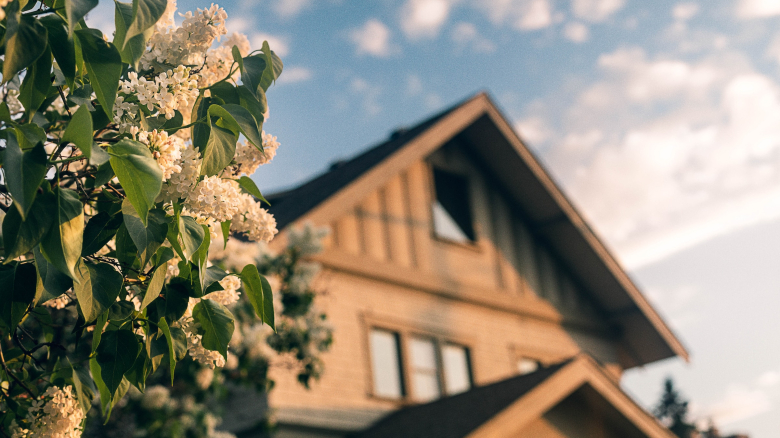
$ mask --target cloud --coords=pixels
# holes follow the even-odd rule
[[[685,60],[664,56],[650,57],[639,48],[623,48],[599,57],[600,78],[564,102],[558,95],[545,99],[555,106],[528,111],[529,117],[548,115],[547,119],[555,122],[557,132],[550,133],[544,157],[583,212],[616,251],[625,265],[634,268],[648,264],[703,241],[737,229],[780,217],[780,112],[780,85],[768,77],[758,73],[738,53],[726,51],[703,55],[701,60]]]
[[[695,3],[679,3],[673,7],[672,11],[672,15],[676,20],[686,21],[698,14],[699,10],[699,5]]]
[[[378,57],[386,57],[399,50],[390,43],[391,34],[390,30],[380,21],[376,19],[369,19],[361,28],[353,29],[350,33],[350,38],[356,47],[356,54],[361,55],[365,54]]]
[[[749,19],[756,18],[763,18],[780,15],[780,0],[741,0],[737,6],[737,15],[743,18]]]
[[[476,2],[476,6],[484,11],[492,22],[496,24],[503,24],[508,22],[517,29],[527,31],[539,30],[550,26],[553,22],[553,8],[549,0],[485,0]]]
[[[423,84],[421,79],[418,75],[412,74],[407,77],[406,88],[405,94],[408,96],[416,96],[422,93],[424,89]]]
[[[763,373],[757,380],[757,384],[762,387],[769,387],[776,386],[780,381],[780,372],[773,370]]]
[[[625,5],[625,0],[572,0],[572,9],[575,16],[581,19],[593,22],[600,22],[606,20],[610,16],[621,9]]]
[[[284,17],[293,17],[298,15],[304,10],[311,5],[312,1],[310,0],[276,0],[273,5],[273,9],[279,16]]]
[[[280,36],[263,33],[252,33],[249,38],[252,48],[261,48],[264,41],[268,42],[270,47],[278,56],[283,58],[289,54],[289,46],[286,38]]]
[[[582,23],[578,22],[571,22],[566,25],[564,29],[564,36],[571,41],[577,43],[582,43],[588,40],[589,36],[589,28]]]
[[[449,14],[451,5],[448,0],[407,0],[401,11],[401,28],[407,37],[412,39],[427,38],[432,38],[438,35],[441,27],[447,19]]]
[[[711,418],[718,426],[723,426],[767,412],[772,408],[772,404],[768,395],[762,389],[749,389],[746,385],[732,384],[727,387],[726,393],[721,399],[705,407],[698,412],[693,413],[696,417],[707,418]]]
[[[451,39],[461,50],[468,47],[479,53],[491,53],[496,51],[496,47],[493,42],[481,35],[474,24],[466,22],[460,22],[455,25],[451,34]]]
[[[521,120],[515,123],[515,128],[525,143],[537,146],[547,141],[552,136],[552,132],[546,121],[542,118],[537,116]]]
[[[372,116],[379,114],[382,110],[382,107],[378,104],[378,99],[381,94],[381,87],[369,83],[365,80],[359,77],[356,77],[351,81],[350,86],[352,93],[361,97],[362,99],[362,105],[365,112]]]
[[[664,310],[672,326],[676,329],[686,328],[700,321],[703,316],[701,312],[701,302],[702,296],[700,287],[689,285],[682,285],[682,286],[664,290],[655,289],[651,288],[647,290],[647,295],[651,302],[657,305],[663,305]]]
[[[280,85],[298,83],[308,81],[313,77],[313,73],[310,69],[303,67],[286,67],[282,74],[277,82]]]

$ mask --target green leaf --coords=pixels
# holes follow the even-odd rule
[[[283,65],[281,60],[270,48],[267,41],[264,41],[261,50],[265,56],[266,66],[263,72],[259,85],[266,92],[270,86],[281,74],[283,69]]]
[[[223,249],[226,249],[226,245],[229,239],[230,233],[231,220],[229,220],[221,223],[221,229],[223,236]]]
[[[104,185],[114,178],[115,174],[111,165],[109,161],[108,163],[104,163],[98,166],[97,172],[94,175],[95,178],[94,183],[94,187],[100,187]],[[95,153],[98,151],[103,149],[96,147],[93,152]],[[106,153],[107,157],[109,155]]]
[[[236,58],[237,49],[234,49],[233,54],[234,60],[238,61],[242,82],[255,98],[259,100],[258,90],[264,90],[260,86],[267,63],[264,56],[255,55],[242,58]]]
[[[218,282],[223,279],[228,275],[225,271],[220,268],[216,266],[211,266],[204,270],[205,272],[203,286],[203,295],[219,290],[223,290],[223,287]]]
[[[51,192],[45,192],[36,197],[25,221],[23,220],[17,208],[10,208],[3,219],[2,226],[6,263],[10,262],[15,258],[27,253],[35,247],[49,230],[53,222],[51,212],[56,209],[56,196]]]
[[[126,39],[130,39],[137,35],[141,35],[145,31],[152,28],[164,13],[167,6],[167,0],[133,0],[132,8],[133,16],[132,21],[126,33]]]
[[[73,385],[75,389],[78,402],[85,416],[91,408],[94,397],[94,390],[89,383],[91,380],[89,375],[85,369],[81,367],[75,368],[71,363]]]
[[[137,265],[141,265],[137,258],[137,249],[130,236],[125,225],[123,223],[117,231],[115,239],[116,247],[115,253],[116,257],[123,269],[132,268]]]
[[[83,207],[75,191],[58,187],[55,193],[57,197],[57,208],[51,212],[54,221],[48,232],[43,237],[40,244],[41,251],[48,261],[60,271],[75,279],[75,266],[80,259],[82,247],[84,224]]]
[[[98,0],[65,0],[65,10],[69,28],[69,34],[72,35],[74,30],[79,22],[93,9],[98,5]]]
[[[69,38],[67,26],[66,22],[57,14],[50,14],[39,18],[40,22],[46,27],[48,34],[48,43],[50,48],[59,68],[62,72],[68,82],[69,88],[73,89],[73,82],[76,72],[75,49],[73,39]]]
[[[91,155],[89,159],[89,164],[95,166],[101,166],[110,161],[110,155],[106,152],[93,141],[91,148]],[[99,184],[98,187],[104,184]],[[113,177],[113,171],[112,174]]]
[[[109,319],[109,311],[107,310],[98,315],[94,328],[91,349],[92,353],[95,353],[100,343],[102,336],[103,331]]]
[[[190,295],[188,285],[181,279],[174,278],[164,287],[163,292],[164,298],[157,298],[148,308],[148,315],[150,320],[156,321],[163,317],[171,321],[176,321],[180,319],[186,311],[188,306]]]
[[[73,286],[73,282],[71,278],[60,272],[52,265],[48,262],[37,247],[33,249],[35,263],[37,270],[37,279],[34,305],[37,305],[58,297],[64,293]]]
[[[127,197],[122,204],[122,212],[126,228],[137,249],[141,262],[141,267],[145,266],[165,240],[168,229],[165,212],[160,209],[152,209],[148,214],[146,227]]]
[[[120,323],[125,321],[129,318],[134,315],[135,310],[135,306],[133,302],[128,301],[124,300],[116,301],[109,307],[109,320],[113,323]]]
[[[173,339],[171,335],[170,329],[166,321],[165,317],[162,317],[159,322],[159,326],[160,330],[164,333],[168,347],[169,351],[169,361],[171,380],[171,385],[173,385],[174,377],[174,373],[176,362],[175,352],[174,350]]]
[[[91,30],[79,30],[75,33],[80,43],[82,54],[90,80],[90,82],[105,113],[111,120],[115,98],[117,94],[119,80],[122,72],[122,60],[120,54],[114,45],[103,40],[99,31],[95,32]]]
[[[120,182],[127,196],[145,227],[147,223],[147,216],[161,190],[162,182],[162,171],[156,162],[147,146],[142,143],[128,139],[124,139],[108,148],[111,166]]]
[[[209,350],[217,351],[227,360],[227,348],[233,334],[234,328],[234,318],[230,311],[224,306],[209,299],[202,299],[194,308],[192,313],[195,321],[200,324],[203,334],[202,343],[203,347]]]
[[[206,147],[209,139],[211,122],[206,123],[196,123],[192,128],[192,143],[202,154]],[[207,117],[209,108],[212,103],[212,99],[209,97],[204,97],[202,96],[197,99],[192,112],[196,117],[192,120],[200,120]]]
[[[93,132],[92,118],[89,111],[86,106],[82,105],[74,114],[63,135],[62,140],[75,144],[81,151],[85,157],[90,158],[92,154]]]
[[[251,92],[248,87],[243,85],[236,87],[239,94],[239,104],[243,107],[250,111],[258,123],[258,130],[262,130],[262,123],[265,119],[265,115],[268,110],[267,100],[265,92],[261,89],[258,89],[256,95]]]
[[[110,392],[113,393],[118,389],[121,383],[125,372],[129,371],[132,367],[139,352],[140,346],[135,334],[127,330],[117,330],[104,333],[103,338],[97,350],[97,361],[101,368],[100,373],[103,381]]]
[[[122,61],[134,66],[136,72],[138,69],[138,61],[143,54],[146,48],[146,43],[154,31],[154,27],[150,27],[140,34],[127,38],[127,30],[133,20],[133,4],[115,1],[115,33],[113,43],[117,48],[121,48]]]
[[[251,264],[245,266],[241,273],[241,278],[243,282],[243,288],[253,307],[258,317],[265,323],[275,330],[273,299],[271,288],[266,278],[260,275],[256,266]]]
[[[35,198],[37,191],[44,179],[47,169],[47,155],[44,149],[43,143],[38,143],[32,150],[21,151],[16,135],[9,133],[6,142],[4,162],[5,183],[15,202],[14,202],[22,218],[26,218]]]
[[[211,105],[208,111],[208,117],[210,124],[210,131],[207,144],[204,149],[201,149],[202,155],[201,175],[211,176],[217,174],[230,164],[235,154],[236,144],[238,137],[238,125],[233,121],[224,117],[219,117],[217,123],[213,123],[212,116],[212,109],[219,113],[223,113],[218,105]]]
[[[24,107],[28,121],[32,119],[32,115],[38,110],[48,95],[52,84],[52,60],[51,51],[47,48],[27,70],[24,80],[21,84],[19,98],[20,102]]]
[[[96,319],[113,304],[121,291],[123,283],[123,276],[110,265],[103,263],[95,264],[82,262],[78,265],[76,281],[74,283],[74,291],[78,299],[79,305],[86,321],[90,322]]]
[[[167,271],[167,264],[162,264],[156,268],[151,278],[140,307],[141,312],[158,297],[163,288]]]
[[[218,116],[223,118],[228,122],[226,127],[232,131],[237,135],[237,131],[241,133],[257,148],[262,151],[263,146],[261,134],[258,130],[258,123],[250,112],[241,106],[236,104],[225,104],[223,105],[212,105],[209,109],[209,116]]]
[[[119,214],[112,215],[104,211],[92,217],[86,225],[84,232],[84,236],[82,252],[82,256],[92,255],[101,249],[116,235],[117,231],[123,222],[123,216]]]
[[[89,365],[93,381],[94,381],[98,389],[100,395],[101,409],[102,414],[105,416],[107,412],[107,408],[111,405],[112,398],[112,394],[107,387],[101,376],[101,367],[98,363],[95,355],[89,361]]]
[[[35,298],[35,288],[36,276],[34,264],[27,263],[23,264],[15,262],[12,265],[0,267],[0,321],[11,333],[21,321],[27,309]]]
[[[243,176],[239,178],[238,182],[241,188],[246,192],[258,199],[264,202],[270,206],[270,204],[264,197],[255,183],[251,178],[246,176]]]
[[[149,357],[145,348],[141,348],[132,367],[124,375],[128,382],[143,392],[145,389],[145,385],[147,377],[152,371],[151,359]]]
[[[180,237],[183,248],[182,249],[185,260],[191,260],[193,256],[198,250],[201,247],[205,237],[205,233],[202,226],[196,222],[194,218],[187,216],[182,216],[181,219],[183,223],[184,227],[180,229]]]
[[[18,13],[11,11],[12,5],[6,8],[7,24],[7,30],[5,36],[5,56],[3,64],[3,82],[8,82],[20,71],[29,66],[43,54],[47,46],[47,30],[37,19],[25,15],[18,19]]]

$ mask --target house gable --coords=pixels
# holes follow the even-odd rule
[[[328,250],[318,259],[328,267],[430,292],[448,298],[515,312],[521,315],[588,328],[573,335],[586,351],[607,362],[619,361],[624,369],[674,355],[688,357],[685,350],[631,282],[484,94],[480,94],[375,148],[295,190],[274,198],[274,211],[282,227],[295,220],[332,225],[334,231]],[[431,236],[431,166],[460,166],[473,162],[475,169],[459,169],[475,175],[472,197],[480,237],[472,249],[441,242]],[[619,350],[599,353],[604,347],[594,340],[614,335]],[[447,164],[448,156],[466,155]],[[588,331],[601,333],[591,337]],[[566,313],[569,306],[577,311]]]

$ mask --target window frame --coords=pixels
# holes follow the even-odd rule
[[[407,325],[383,321],[377,321],[370,318],[364,318],[364,344],[366,348],[367,370],[367,394],[370,398],[397,403],[403,405],[428,403],[450,395],[447,391],[442,349],[447,344],[465,349],[469,384],[469,390],[474,387],[475,379],[473,351],[473,342],[460,336],[442,335],[440,331],[411,328]],[[400,380],[402,388],[402,395],[399,399],[376,394],[374,382],[373,356],[370,338],[371,332],[375,330],[392,333],[397,337],[400,360]],[[410,342],[412,338],[432,340],[435,352],[437,382],[439,386],[439,397],[428,401],[418,400],[415,395],[415,390],[412,378],[412,371]]]
[[[480,240],[480,232],[476,218],[472,196],[473,184],[468,175],[428,162],[427,165],[427,176],[429,188],[428,193],[429,197],[428,202],[428,212],[430,220],[430,233],[432,240],[474,251],[481,251]],[[435,204],[438,200],[436,189],[435,176],[434,172],[437,170],[464,178],[466,182],[467,197],[470,211],[470,225],[475,238],[465,241],[461,241],[449,238],[438,233],[436,229],[434,218],[435,212]]]

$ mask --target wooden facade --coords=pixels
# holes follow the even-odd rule
[[[598,367],[615,383],[624,369],[663,357],[687,354],[612,258],[572,208],[512,131],[486,96],[481,94],[412,132],[402,144],[328,193],[315,205],[298,214],[282,218],[282,226],[311,222],[332,228],[323,253],[315,258],[324,268],[315,285],[325,293],[317,299],[334,329],[334,345],[324,356],[325,374],[306,391],[283,369],[273,375],[277,383],[270,400],[282,427],[279,436],[338,436],[363,428],[385,413],[416,402],[414,383],[410,378],[407,338],[423,337],[441,345],[459,345],[467,350],[472,384],[477,387],[517,375],[521,361],[548,365],[581,355],[595,359],[589,367]],[[474,241],[457,242],[440,236],[434,229],[433,206],[437,198],[432,175],[437,168],[468,180],[467,202],[472,213]],[[373,381],[368,333],[375,328],[398,334],[404,395],[393,400],[376,394]],[[502,169],[484,159],[485,148],[498,147],[490,138],[497,130],[527,166]],[[526,426],[546,430],[550,419],[563,414],[585,396],[577,392],[576,400],[560,405]],[[549,185],[544,200],[530,189],[519,203],[518,188],[506,181],[525,181],[527,172],[536,184]],[[553,201],[562,212],[554,218],[569,225],[541,219]],[[581,233],[576,239],[568,238],[574,255],[567,253],[566,230],[567,225]],[[281,196],[280,211],[296,201]],[[498,433],[476,432],[475,436],[516,436]],[[595,261],[582,247],[606,259]],[[537,432],[526,436],[571,436]],[[487,117],[493,131],[479,127]],[[609,286],[597,291],[593,286],[599,282]],[[283,231],[274,244],[285,244]],[[617,436],[607,432],[587,436]],[[589,266],[599,262],[590,276]]]

